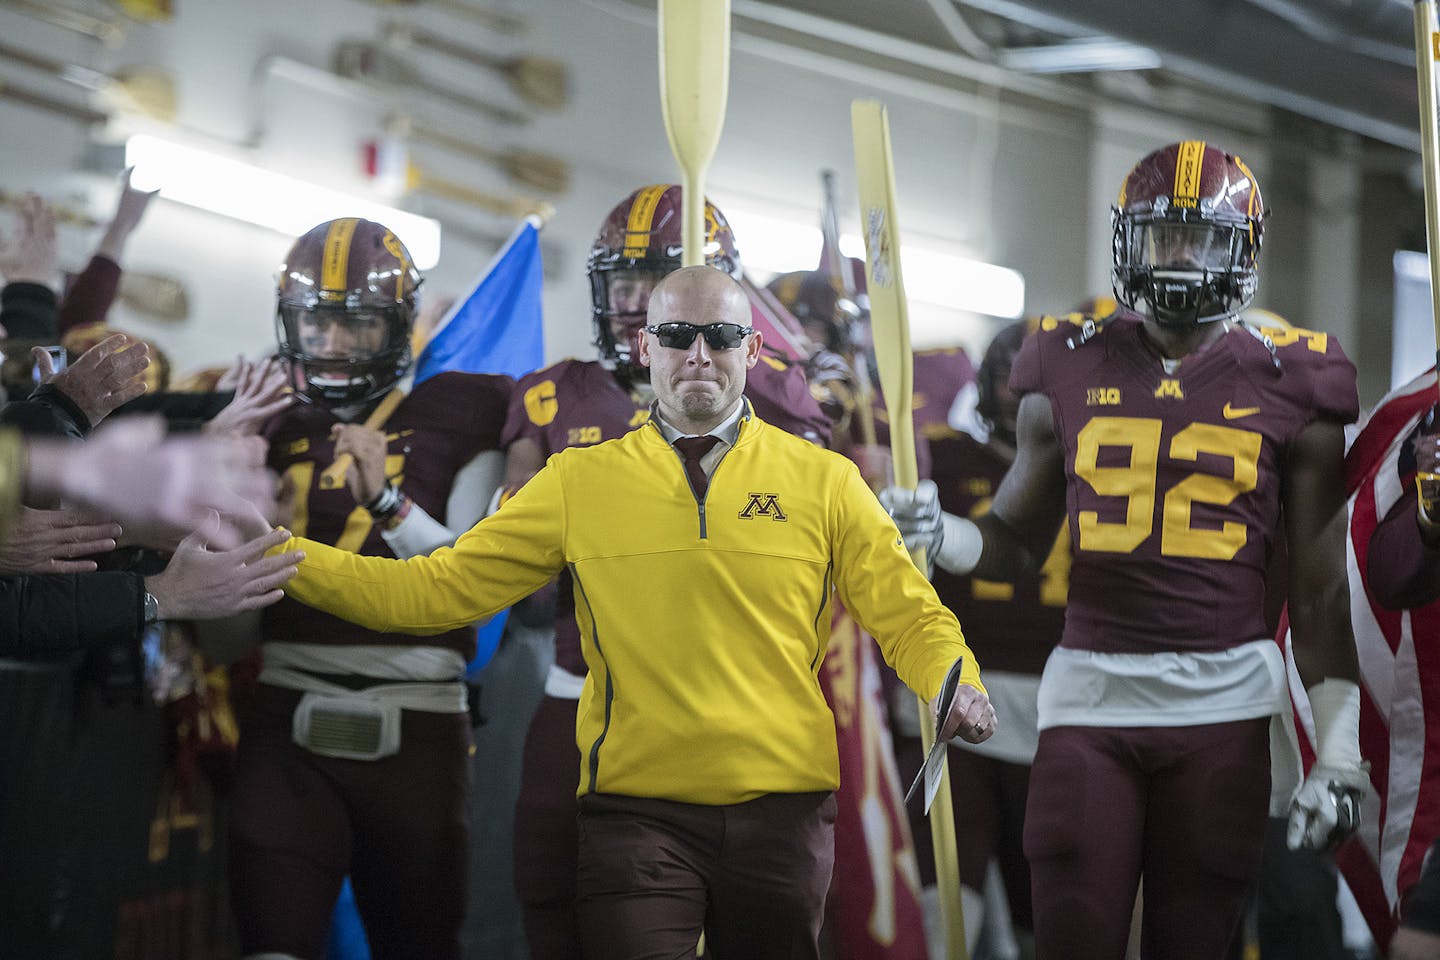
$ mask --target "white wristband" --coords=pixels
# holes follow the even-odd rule
[[[440,547],[452,545],[457,538],[456,534],[433,518],[417,504],[412,501],[411,508],[402,520],[392,528],[380,530],[382,538],[399,559],[429,554]]]
[[[943,541],[933,560],[940,568],[957,575],[966,575],[973,571],[980,559],[983,548],[983,537],[978,526],[971,521],[948,513],[942,513]]]
[[[1327,678],[1307,690],[1316,732],[1316,765],[1346,770],[1358,767],[1362,761],[1359,746],[1360,689],[1351,681],[1335,678]]]

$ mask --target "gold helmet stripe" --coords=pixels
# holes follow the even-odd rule
[[[649,238],[654,229],[653,218],[660,199],[669,187],[663,184],[648,186],[639,191],[632,205],[626,226],[624,256],[636,258],[645,256],[649,243]]]
[[[324,242],[320,288],[319,293],[323,299],[327,293],[344,293],[347,289],[349,251],[359,221],[355,217],[335,220],[331,225]]]
[[[398,260],[400,265],[397,271],[395,298],[396,302],[401,302],[405,295],[405,281],[411,265],[403,244],[393,232],[387,231],[382,240],[382,245]]]
[[[1249,237],[1253,245],[1255,238],[1255,224],[1264,212],[1258,208],[1260,201],[1258,185],[1258,181],[1243,160],[1236,156],[1234,159],[1237,166],[1249,181],[1250,188],[1248,201],[1247,212],[1249,219]]]
[[[1196,207],[1199,201],[1199,193],[1205,148],[1205,141],[1182,141],[1177,154],[1173,201],[1176,206],[1191,208]]]

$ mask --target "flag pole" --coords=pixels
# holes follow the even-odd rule
[[[1436,101],[1436,60],[1440,58],[1440,33],[1436,27],[1436,13],[1434,0],[1416,0],[1414,7],[1414,22],[1417,75],[1427,241],[1432,307],[1432,321],[1435,327],[1437,346],[1437,363],[1440,363],[1440,197],[1436,194],[1440,183],[1440,132],[1437,128]]]

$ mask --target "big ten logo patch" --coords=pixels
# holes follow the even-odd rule
[[[787,517],[779,502],[777,493],[757,493],[753,492],[748,495],[748,500],[745,506],[738,514],[739,518],[748,520],[757,517],[769,517],[772,521],[785,522]]]
[[[1095,388],[1087,388],[1086,395],[1086,406],[1113,406],[1121,404],[1121,390],[1117,387],[1097,387]]]
[[[595,444],[600,442],[602,438],[600,426],[585,426],[567,429],[566,446],[573,446]]]

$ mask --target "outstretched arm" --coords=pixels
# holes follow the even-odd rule
[[[1049,553],[1065,511],[1065,484],[1063,451],[1056,435],[1050,403],[1043,395],[1031,394],[1021,400],[1017,429],[1018,451],[1015,461],[999,487],[989,512],[973,521],[940,511],[934,484],[927,481],[914,494],[889,487],[880,496],[909,546],[923,545],[938,567],[958,575],[972,574],[987,579],[1009,581],[1039,570]]]
[[[1047,558],[1065,514],[1065,482],[1064,453],[1055,430],[1050,400],[1041,394],[1029,394],[1020,401],[1017,428],[1017,457],[996,493],[990,512],[977,520],[985,547],[972,573],[984,579],[1009,580],[1038,571]]]
[[[292,598],[371,629],[424,635],[441,633],[485,619],[531,593],[557,575],[564,564],[563,543],[564,504],[559,477],[552,464],[540,473],[494,515],[476,525],[452,546],[405,560],[362,556],[311,541],[294,539],[282,549],[306,551],[297,576],[285,589]]]

